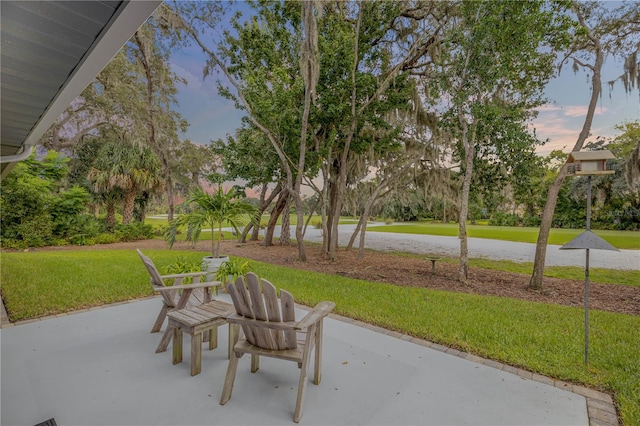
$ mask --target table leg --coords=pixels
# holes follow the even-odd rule
[[[191,338],[192,345],[191,346],[191,375],[193,376],[199,374],[201,371],[201,359],[202,333],[194,333]]]
[[[212,327],[207,333],[209,337],[209,350],[212,350],[217,348],[218,344],[218,330],[217,325],[216,327]]]
[[[180,327],[174,327],[173,332],[173,345],[172,361],[173,365],[177,364],[182,362],[182,331]]]

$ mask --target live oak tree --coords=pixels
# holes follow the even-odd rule
[[[625,123],[617,127],[617,129],[624,132],[616,138],[615,144],[624,146],[623,156],[626,160],[626,170],[625,175],[627,182],[630,187],[637,187],[640,191],[640,123],[639,121]]]
[[[173,175],[175,168],[175,152],[179,144],[178,133],[186,128],[187,124],[173,108],[175,103],[176,85],[182,81],[171,71],[168,61],[169,47],[163,43],[170,36],[165,27],[159,27],[158,14],[154,14],[134,35],[124,47],[109,63],[95,79],[58,119],[41,140],[42,145],[50,149],[64,149],[74,155],[74,151],[84,145],[84,141],[103,132],[126,132],[128,141],[143,151],[145,147],[150,147],[161,162],[168,202],[169,220],[173,214]],[[75,169],[87,169],[89,164]]]
[[[136,86],[136,72],[133,66],[127,59],[122,49],[111,60],[89,86],[71,104],[56,120],[43,136],[39,143],[47,149],[72,151],[83,142],[86,137],[97,134],[101,127],[116,126],[123,128],[130,128],[135,123],[124,119],[130,113],[131,99],[136,99],[139,93]]]
[[[351,200],[356,211],[360,210],[360,218],[347,246],[347,250],[351,249],[359,234],[359,244],[358,257],[362,258],[364,254],[366,230],[366,225],[373,207],[378,200],[393,194],[399,194],[409,191],[424,171],[418,165],[427,162],[434,163],[438,161],[439,151],[435,141],[439,138],[434,115],[424,110],[416,87],[414,85],[414,94],[410,99],[412,107],[406,110],[397,109],[385,117],[386,121],[403,129],[395,138],[395,143],[387,145],[381,150],[374,144],[370,150],[356,158],[362,165],[356,168],[362,169],[361,174],[365,179],[348,188],[348,196],[357,195],[360,188],[364,187],[365,196],[360,195],[360,199]],[[375,169],[375,174],[369,171]]]
[[[275,198],[281,194],[283,190],[280,162],[270,143],[264,134],[255,127],[245,123],[242,128],[237,130],[235,136],[228,136],[226,141],[220,139],[212,142],[211,147],[212,152],[218,157],[220,165],[227,179],[232,180],[241,179],[246,182],[245,186],[249,188],[258,188],[259,192],[258,214],[260,218]],[[269,221],[265,235],[264,244],[267,246],[272,244],[272,238],[278,217],[274,215]],[[244,229],[240,239],[244,242],[249,232],[252,231],[251,240],[258,240],[259,232],[259,227],[250,222]]]
[[[171,171],[172,155],[173,148],[179,143],[178,132],[186,130],[187,122],[181,118],[180,114],[172,109],[177,92],[176,83],[185,83],[171,69],[168,64],[169,52],[168,46],[163,43],[163,37],[162,16],[158,18],[159,24],[153,15],[134,35],[124,48],[127,55],[138,68],[139,84],[143,84],[144,89],[142,98],[136,100],[138,104],[134,118],[144,128],[140,130],[140,138],[144,140],[160,160],[168,206],[168,221],[173,220],[174,210],[174,183]],[[164,9],[160,9],[157,13],[161,14]]]
[[[454,23],[445,46],[443,73],[438,81],[445,108],[442,121],[456,143],[454,158],[459,159],[462,178],[460,197],[459,224],[460,254],[459,281],[467,282],[468,249],[466,225],[474,167],[481,158],[505,162],[512,150],[516,152],[531,145],[534,141],[526,136],[525,121],[534,114],[534,108],[542,103],[542,89],[552,74],[553,52],[542,48],[550,41],[546,31],[556,25],[553,10],[541,2],[463,2],[458,3]]]
[[[412,109],[411,96],[414,86],[410,78],[412,70],[420,70],[429,59],[430,52],[438,43],[438,35],[447,21],[447,4],[435,2],[379,2],[336,3],[326,8],[319,25],[320,69],[318,109],[314,123],[319,127],[314,136],[323,153],[323,173],[325,181],[322,200],[328,205],[323,235],[323,249],[330,259],[336,259],[338,243],[338,225],[346,191],[356,181],[366,177],[367,167],[360,167],[366,176],[353,174],[360,157],[372,150],[379,152],[373,158],[380,158],[388,152],[398,149],[402,128],[384,118],[392,112]]]
[[[264,133],[280,160],[284,178],[284,189],[295,202],[300,219],[296,231],[299,255],[302,260],[306,260],[302,235],[302,201],[300,189],[306,169],[306,132],[302,121],[306,119],[313,94],[315,52],[314,47],[314,2],[293,3],[251,2],[255,15],[243,23],[238,15],[231,19],[234,34],[227,30],[219,44],[205,39],[213,30],[220,15],[209,3],[187,8],[177,1],[173,5],[175,26],[185,32],[209,57],[204,72],[205,76],[221,71],[225,76],[227,84],[219,84],[219,90],[223,95],[233,99],[238,107],[245,110],[252,125]]]
[[[629,91],[633,89],[638,78],[636,54],[640,46],[640,10],[634,2],[622,6],[612,11],[607,9],[602,3],[573,1],[571,17],[574,21],[574,30],[571,34],[571,44],[560,66],[572,61],[574,71],[584,70],[591,75],[590,86],[591,96],[582,128],[571,151],[580,151],[590,134],[591,127],[602,92],[602,67],[606,56],[627,58],[625,69],[626,81],[625,90]],[[565,164],[560,170],[555,180],[548,190],[547,199],[543,213],[536,248],[533,271],[530,280],[530,287],[537,289],[542,288],[548,238],[559,193],[567,173],[567,168]]]

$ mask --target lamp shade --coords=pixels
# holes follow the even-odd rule
[[[603,239],[591,231],[587,230],[576,237],[561,247],[560,246],[560,250],[581,249],[595,249],[604,250],[619,251],[619,250]]]

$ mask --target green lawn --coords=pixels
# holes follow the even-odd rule
[[[640,425],[640,317],[596,311],[591,311],[590,348],[590,365],[587,369],[583,363],[583,313],[581,309],[503,298],[455,293],[366,282],[333,275],[320,274],[250,261],[251,269],[275,284],[292,292],[298,303],[313,305],[322,299],[336,302],[336,313],[486,357],[548,376],[614,392],[625,425]],[[150,288],[147,274],[134,250],[101,250],[96,251],[33,252],[29,253],[0,253],[2,292],[11,320],[25,319],[149,295]],[[160,270],[180,256],[197,261],[203,256],[203,252],[148,250],[147,254],[155,261]]]
[[[493,239],[518,242],[536,243],[539,229],[532,227],[510,227],[479,225],[467,225],[468,237]],[[368,227],[366,231],[437,235],[442,236],[458,236],[458,224],[424,223],[412,222],[404,224],[383,225]],[[618,249],[629,249],[640,250],[640,232],[624,231],[597,230],[593,231]],[[563,245],[584,231],[583,229],[554,229],[550,231],[548,244]]]

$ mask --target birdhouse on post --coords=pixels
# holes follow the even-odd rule
[[[577,176],[586,175],[605,175],[614,174],[615,170],[607,170],[606,161],[616,157],[608,150],[602,150],[598,151],[581,151],[571,152],[567,161],[568,167],[568,175],[573,175]]]

